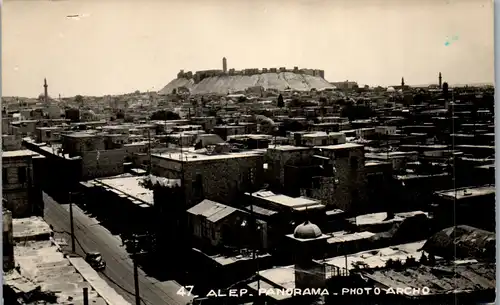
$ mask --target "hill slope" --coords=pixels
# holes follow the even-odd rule
[[[282,72],[280,73],[265,73],[248,76],[244,75],[224,76],[219,76],[209,77],[196,84],[191,80],[182,78],[173,80],[158,92],[161,94],[167,94],[171,93],[173,89],[183,86],[190,89],[192,94],[205,94],[209,93],[220,94],[226,94],[238,91],[242,91],[250,87],[261,86],[266,89],[274,89],[281,90],[289,89],[301,91],[308,91],[314,88],[319,90],[326,88],[332,88],[333,86],[323,78],[314,76],[289,72]]]

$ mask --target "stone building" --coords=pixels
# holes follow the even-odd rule
[[[35,137],[36,142],[39,143],[49,143],[58,142],[60,139],[60,134],[62,129],[63,128],[55,126],[51,126],[53,127],[40,127],[36,128]]]
[[[4,134],[3,136],[2,134],[2,151],[4,151],[21,150],[22,146],[22,139],[17,135],[8,135]]]
[[[81,157],[81,179],[85,180],[95,178],[122,174],[124,171],[123,163],[126,156],[126,149],[123,148],[124,137],[105,134],[98,135],[90,133],[78,132],[77,133],[67,134],[62,136],[62,152],[70,157]]]
[[[2,152],[2,181],[3,197],[7,200],[6,207],[11,211],[13,217],[23,217],[27,215],[43,215],[43,204],[39,173],[38,171],[42,165],[44,157],[30,150],[18,150],[14,151],[6,151]]]
[[[351,143],[344,144],[316,147],[317,154],[328,158],[333,161],[333,165],[335,170],[335,184],[332,196],[328,196],[329,200],[323,203],[348,212],[358,209],[362,209],[365,201],[366,187],[364,149],[363,145]]]
[[[225,204],[231,203],[243,193],[250,190],[255,185],[261,185],[263,182],[263,159],[262,152],[256,151],[251,151],[239,153],[219,153],[214,151],[205,153],[182,152],[154,154],[151,157],[153,174],[159,176],[171,179],[181,179],[185,194],[185,203],[188,208],[200,202],[204,199],[210,199]],[[253,176],[252,180],[249,176]]]
[[[248,222],[249,218],[249,214],[242,210],[206,199],[188,210],[188,225],[193,236],[203,245],[218,246],[223,245],[228,246],[237,244],[241,241],[242,235],[247,235],[242,228],[246,228],[244,224]]]

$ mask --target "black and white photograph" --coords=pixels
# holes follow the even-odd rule
[[[2,27],[1,132],[3,255],[2,298],[5,305],[238,305],[445,304],[455,305],[496,304],[495,105],[494,2],[488,0],[4,0],[1,6]]]

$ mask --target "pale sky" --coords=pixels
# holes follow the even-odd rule
[[[77,0],[61,1],[5,0],[2,9],[2,96],[38,96],[43,90],[43,77],[48,79],[50,96],[98,95],[128,93],[137,90],[159,90],[175,77],[179,70],[222,69],[222,56],[227,57],[229,68],[300,67],[324,69],[327,81],[356,81],[361,84],[378,85],[395,85],[404,77],[407,84],[420,84],[437,83],[438,72],[442,72],[444,81],[451,83],[494,83],[494,17],[492,0],[330,0],[105,0]],[[73,14],[80,14],[80,19],[66,17]]]

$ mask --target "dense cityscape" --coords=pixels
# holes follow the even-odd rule
[[[438,71],[428,72],[436,77],[433,84],[412,87],[403,75],[388,87],[359,86],[355,81],[326,81],[323,70],[294,67],[236,70],[229,68],[227,58],[222,59],[221,69],[193,72],[182,71],[159,92],[135,92],[125,95],[60,97],[51,95],[50,79],[41,80],[39,97],[2,97],[3,250],[4,260],[3,292],[5,304],[144,304],[148,305],[227,304],[482,304],[495,302],[496,275],[494,105],[494,87],[489,85],[454,86]]]

